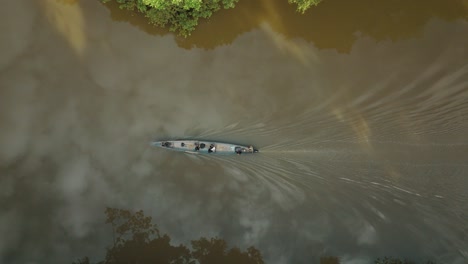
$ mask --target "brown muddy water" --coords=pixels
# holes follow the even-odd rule
[[[142,19],[95,1],[3,1],[0,11],[0,229],[0,263],[67,263],[86,255],[95,261],[102,258],[112,239],[110,229],[103,224],[105,206],[143,210],[153,217],[161,230],[170,234],[174,243],[186,243],[201,236],[218,236],[242,248],[252,245],[260,249],[267,263],[313,263],[321,255],[339,255],[344,263],[366,263],[377,256],[389,255],[419,259],[433,259],[445,263],[467,263],[468,254],[468,1],[414,1],[328,0],[301,16],[284,0],[241,0],[237,9],[222,11],[200,25],[190,38],[184,39],[146,25]],[[257,155],[228,157],[194,156],[150,148],[150,140],[181,137],[199,138],[253,144],[262,151]]]

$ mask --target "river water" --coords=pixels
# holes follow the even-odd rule
[[[378,256],[390,255],[415,259],[433,259],[445,263],[467,263],[468,257],[468,6],[467,0],[435,1],[415,1],[327,0],[304,15],[299,14],[284,0],[241,0],[236,9],[218,12],[187,39],[148,26],[143,19],[97,1],[50,0],[34,1],[4,1],[0,13],[0,210],[0,263],[67,263],[86,255],[95,261],[102,258],[113,237],[104,222],[105,206],[145,211],[174,242],[188,244],[191,239],[216,236],[242,248],[252,245],[260,249],[267,263],[312,263],[324,255],[340,256],[344,263],[366,263]],[[184,137],[253,144],[261,150],[260,154],[218,158],[175,153],[149,147],[149,140]]]

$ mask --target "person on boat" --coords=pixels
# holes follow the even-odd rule
[[[208,150],[209,153],[214,152],[215,152],[216,149],[214,144],[211,144]]]
[[[249,145],[251,146],[248,146],[248,147],[249,152],[252,152],[253,154],[254,150],[253,146]]]
[[[199,151],[200,149],[199,143],[197,141],[195,144],[195,151]]]
[[[237,156],[238,155],[242,154],[242,149],[240,148],[236,148],[235,153],[236,151]]]
[[[171,145],[171,143],[169,142],[164,142],[163,141],[162,146],[166,147],[170,147]]]

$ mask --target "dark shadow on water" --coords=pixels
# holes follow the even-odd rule
[[[280,33],[290,39],[303,39],[312,43],[320,49],[335,49],[341,52],[349,52],[359,34],[364,34],[372,37],[379,41],[384,40],[390,40],[395,41],[418,36],[427,22],[434,17],[449,21],[468,18],[468,10],[462,1],[417,0],[413,1],[407,1],[401,0],[378,2],[370,0],[325,0],[316,7],[312,8],[302,15],[295,10],[295,6],[288,4],[288,0],[245,0],[239,2],[234,9],[222,10],[216,13],[208,20],[200,20],[197,28],[189,38],[176,37],[176,41],[180,47],[188,49],[195,48],[211,49],[232,43],[237,37],[244,33],[260,27],[261,23],[265,22],[271,26],[274,31]],[[143,16],[119,9],[115,3],[104,4],[111,12],[112,19],[119,21],[126,21],[151,35],[161,35],[172,34],[166,29],[158,28],[148,24]]]

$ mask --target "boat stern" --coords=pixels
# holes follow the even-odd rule
[[[150,146],[157,147],[161,147],[163,146],[163,142],[161,141],[151,141],[150,144]]]
[[[169,148],[173,148],[174,146],[174,142],[170,141],[153,141],[149,143],[151,144],[149,145],[156,147]]]

